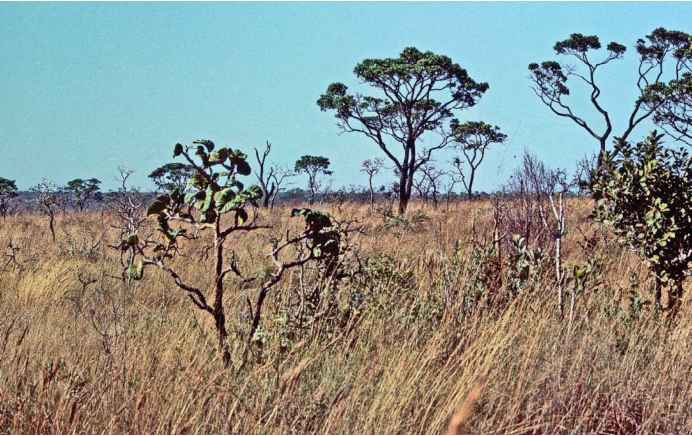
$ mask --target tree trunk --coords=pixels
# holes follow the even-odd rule
[[[656,309],[660,309],[661,307],[661,281],[657,272],[654,272],[654,279],[655,293],[654,297],[655,301],[655,305]]]
[[[374,193],[372,183],[372,178],[371,176],[369,180],[370,198],[370,205],[371,213],[374,209]]]
[[[670,285],[669,290],[669,296],[668,307],[671,313],[671,316],[675,316],[679,308],[682,296],[683,290],[681,281],[678,281]]]
[[[400,191],[399,200],[399,204],[398,211],[399,215],[404,215],[406,212],[409,200],[409,195],[404,192],[405,191]]]
[[[270,199],[270,195],[266,188],[262,188],[263,194],[262,204],[263,208],[267,208],[269,207]]]
[[[405,215],[410,197],[411,188],[410,186],[411,184],[408,175],[409,170],[407,166],[404,166],[400,172],[399,193],[399,206],[398,211],[399,215]]]
[[[215,320],[215,325],[217,332],[219,344],[219,352],[221,353],[225,369],[230,366],[231,357],[227,339],[228,334],[225,325],[225,313],[223,305],[223,301],[224,287],[222,278],[223,270],[223,245],[224,241],[218,236],[219,232],[219,218],[217,218],[216,228],[217,234],[215,241],[216,256],[215,275],[215,292],[214,311],[213,315]]]
[[[559,313],[561,320],[564,316],[564,295],[561,258],[561,236],[559,232],[555,239],[555,268],[556,278],[558,290],[558,299]],[[573,315],[575,294],[573,290],[572,297],[572,302],[570,310],[570,319]]]
[[[49,219],[48,223],[48,227],[50,230],[50,234],[53,239],[53,242],[55,242],[55,230],[54,223],[55,219],[52,214],[48,219]]]
[[[229,368],[231,361],[231,357],[228,344],[227,337],[227,332],[225,326],[225,316],[223,306],[219,306],[215,311],[214,317],[215,319],[215,324],[217,331],[219,343],[219,351],[222,357],[224,368]]]
[[[475,171],[472,166],[469,178],[469,182],[467,186],[467,190],[468,198],[469,200],[473,198],[473,186],[475,175]]]

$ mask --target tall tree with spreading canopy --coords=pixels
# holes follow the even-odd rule
[[[153,182],[159,192],[171,192],[177,189],[184,193],[187,188],[187,183],[189,179],[194,173],[194,167],[188,164],[177,162],[171,162],[163,165],[153,170],[148,176]]]
[[[332,83],[316,102],[322,111],[333,110],[341,131],[360,133],[372,140],[394,164],[399,173],[399,214],[405,213],[411,194],[414,174],[434,153],[447,145],[452,135],[447,125],[454,117],[454,111],[472,108],[489,87],[487,83],[477,82],[469,76],[466,70],[446,56],[427,51],[422,52],[412,46],[404,49],[398,58],[366,59],[355,66],[354,73],[362,82],[379,91],[377,96],[368,96],[348,92],[348,87],[342,83]],[[436,133],[430,136],[426,150],[419,150],[422,137],[429,133]]]
[[[94,178],[86,179],[86,180],[80,178],[74,179],[68,182],[64,189],[67,192],[73,196],[74,203],[79,210],[79,211],[83,211],[91,201],[96,200],[100,197],[100,188],[101,180]]]
[[[294,171],[297,173],[305,173],[308,177],[308,189],[310,193],[310,204],[314,203],[315,197],[321,186],[319,178],[320,175],[329,175],[333,174],[333,171],[329,170],[330,162],[328,158],[321,156],[304,155],[296,161]]]
[[[16,181],[0,177],[0,215],[5,219],[10,208],[10,204],[13,199],[18,195],[17,190]]]
[[[610,42],[606,47],[606,54],[597,60],[593,57],[602,47],[599,36],[574,33],[568,39],[557,42],[554,46],[555,54],[568,56],[578,61],[577,65],[564,65],[554,61],[529,64],[534,93],[557,116],[570,119],[599,142],[599,168],[603,160],[606,150],[606,145],[610,139],[614,128],[610,113],[606,110],[599,99],[602,91],[596,77],[598,72],[607,64],[623,58],[627,48],[618,42]],[[649,89],[658,87],[662,82],[667,62],[672,56],[675,72],[679,71],[684,60],[679,56],[690,44],[689,35],[683,32],[669,31],[663,28],[657,28],[644,39],[639,39],[635,45],[639,57],[636,84],[639,94],[628,117],[623,132],[616,138],[624,142],[638,125],[657,111],[663,102],[648,97]],[[589,94],[590,103],[602,120],[601,127],[588,122],[566,101],[566,97],[572,93],[568,84],[570,78],[584,83]]]
[[[461,124],[457,122],[452,123],[453,142],[461,152],[468,167],[468,171],[463,168],[465,166],[459,157],[453,159],[453,164],[457,170],[466,189],[468,197],[471,198],[473,194],[473,186],[475,179],[477,170],[484,158],[487,150],[492,144],[500,144],[505,142],[507,135],[501,132],[499,127],[490,125],[481,121],[479,122],[468,122]]]

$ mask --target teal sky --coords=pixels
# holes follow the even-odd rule
[[[571,122],[554,117],[537,99],[529,88],[527,63],[554,58],[552,44],[574,32],[599,35],[604,43],[615,40],[629,47],[624,60],[607,68],[602,76],[604,105],[612,112],[618,133],[635,99],[636,57],[632,44],[658,26],[691,32],[692,3],[178,3],[80,3],[56,4],[0,3],[0,176],[15,179],[22,190],[46,177],[62,184],[74,177],[99,177],[107,189],[115,186],[116,167],[124,165],[136,171],[135,185],[148,189],[147,173],[157,166],[171,160],[172,144],[202,137],[249,151],[269,139],[274,145],[273,161],[289,167],[301,154],[321,154],[333,160],[333,186],[365,183],[358,166],[363,159],[383,155],[372,143],[354,134],[339,134],[332,115],[320,112],[315,101],[331,81],[357,85],[352,72],[356,63],[367,57],[394,57],[407,45],[448,55],[478,81],[487,81],[491,87],[475,109],[460,113],[461,120],[482,120],[499,125],[509,136],[509,143],[490,152],[479,173],[478,190],[494,189],[506,180],[523,148],[528,148],[553,166],[571,169],[578,158],[597,149],[595,141]],[[449,152],[437,156],[446,164],[453,155]],[[588,106],[576,105],[584,114],[593,113]],[[379,183],[389,182],[389,173]],[[582,92],[574,98],[584,100]]]

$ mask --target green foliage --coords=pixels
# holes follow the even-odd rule
[[[427,142],[425,151],[417,149],[419,139],[427,133],[434,132],[439,133],[454,116],[454,111],[467,109],[475,105],[489,87],[487,83],[477,82],[469,76],[466,70],[446,56],[427,51],[423,52],[413,47],[407,47],[396,58],[366,59],[355,66],[354,73],[360,81],[370,86],[376,91],[376,95],[363,95],[349,92],[348,87],[342,83],[332,83],[316,102],[322,111],[333,111],[337,120],[337,124],[344,132],[355,132],[365,135],[379,147],[398,170],[401,188],[398,192],[400,214],[405,213],[411,195],[412,181],[417,170],[430,159],[433,152],[443,148],[448,144],[451,133],[443,132],[434,143]]]
[[[8,211],[10,205],[10,201],[17,196],[17,190],[16,181],[0,177],[0,215],[5,217]]]
[[[601,44],[598,36],[592,35],[588,36],[578,33],[574,33],[566,40],[557,42],[554,46],[554,49],[557,54],[585,54],[590,50],[597,50],[601,48]],[[616,42],[610,42],[607,47],[607,50],[617,55],[622,55],[626,51],[626,47]]]
[[[453,63],[449,57],[428,51],[422,52],[414,47],[408,47],[403,50],[398,58],[365,59],[355,67],[354,72],[359,79],[376,88],[386,88],[385,83],[417,83],[424,86],[424,82],[431,81],[440,82],[439,86],[450,90],[454,101],[471,107],[489,87],[487,83],[476,83],[459,64]],[[375,97],[367,97],[361,98],[347,94],[348,87],[341,83],[333,83],[327,88],[327,92],[321,96],[317,103],[321,110],[335,110],[338,118],[345,119],[359,110],[376,110],[392,118],[404,116],[407,108],[392,101]],[[425,129],[430,131],[452,112],[447,109],[443,109],[438,101],[426,97],[417,99],[412,109],[423,114],[430,111],[439,110],[446,115],[426,122]]]
[[[508,275],[510,289],[513,294],[517,294],[529,287],[532,282],[536,281],[543,269],[544,263],[546,259],[545,255],[540,248],[533,248],[529,246],[525,238],[516,234],[511,237],[511,249],[509,260],[509,270]]]
[[[681,75],[679,79],[674,79],[667,83],[661,83],[653,84],[647,87],[643,98],[646,104],[654,111],[654,122],[665,130],[670,135],[692,146],[692,72],[687,72]]]
[[[171,240],[184,235],[184,229],[171,230],[169,220],[176,217],[196,223],[206,224],[216,222],[222,215],[233,214],[237,223],[241,224],[249,218],[245,207],[255,204],[261,196],[261,189],[254,185],[246,189],[236,177],[249,174],[250,170],[246,155],[239,150],[224,147],[214,151],[216,145],[210,140],[200,140],[192,142],[198,147],[175,144],[173,157],[184,156],[189,162],[178,168],[184,168],[188,175],[185,187],[176,186],[170,193],[158,196],[148,207],[147,214],[157,216],[159,221],[159,229]],[[171,168],[173,163],[161,168]],[[192,156],[197,156],[198,163]]]
[[[194,167],[188,164],[176,162],[172,163],[168,163],[157,168],[151,172],[148,176],[154,183],[159,190],[163,192],[171,192],[177,189],[183,192],[186,188],[188,179],[194,174]],[[179,156],[182,152],[179,154],[174,153],[174,157]]]
[[[333,269],[340,253],[341,243],[341,232],[334,225],[331,218],[328,214],[318,211],[306,208],[300,209],[293,209],[291,213],[292,217],[304,216],[305,224],[306,245],[314,258],[324,260],[329,270]]]
[[[654,112],[654,122],[672,137],[688,144],[692,145],[692,74],[692,36],[684,32],[667,30],[663,28],[658,28],[643,40],[637,42],[638,53],[649,63],[654,63],[671,52],[676,63],[675,76],[668,82],[647,83],[642,96],[642,100],[650,111]]]
[[[85,179],[78,178],[72,180],[67,183],[64,190],[72,194],[76,205],[80,211],[84,209],[92,199],[97,199],[100,195],[100,187],[101,181],[95,178]]]
[[[461,123],[455,119],[450,123],[454,134],[454,140],[465,149],[470,150],[476,149],[479,150],[483,149],[488,145],[492,143],[502,143],[507,139],[507,135],[501,132],[499,127],[491,125],[481,121],[472,121]]]
[[[308,188],[311,194],[310,203],[313,202],[320,185],[318,178],[319,175],[329,175],[333,174],[333,171],[329,170],[330,162],[328,158],[321,156],[304,155],[296,161],[294,171],[297,173],[305,173],[308,177]]]
[[[320,172],[326,175],[332,174],[333,173],[329,170],[330,162],[328,158],[321,156],[304,155],[300,159],[296,161],[294,171],[297,172]]]
[[[14,196],[17,192],[17,188],[16,183],[14,180],[7,179],[0,176],[0,195],[6,195],[10,196],[10,195]]]
[[[637,52],[644,58],[650,60],[660,60],[672,51],[673,56],[679,59],[690,56],[690,34],[685,32],[668,30],[662,27],[654,30],[651,34],[646,36],[646,39],[638,39],[636,46]]]
[[[592,188],[596,201],[594,216],[597,220],[610,225],[620,240],[634,249],[645,258],[656,276],[664,283],[679,286],[689,268],[689,263],[692,258],[692,165],[692,159],[686,150],[673,150],[663,146],[660,135],[654,131],[645,140],[634,145],[624,142],[618,143],[619,155],[612,152],[606,155],[603,168],[596,175]]]
[[[528,69],[534,77],[535,82],[539,87],[540,92],[556,99],[563,95],[569,95],[570,91],[566,84],[567,78],[560,64],[554,61],[545,61],[540,64],[534,63],[529,64]]]

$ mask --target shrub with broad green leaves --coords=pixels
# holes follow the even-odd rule
[[[175,144],[173,152],[174,159],[182,156],[191,172],[185,187],[174,186],[171,192],[156,197],[147,208],[147,216],[155,218],[158,224],[156,236],[126,235],[116,248],[127,254],[129,261],[123,274],[131,280],[143,280],[146,267],[156,267],[170,276],[178,287],[187,294],[195,306],[213,317],[217,334],[219,350],[225,366],[230,366],[231,359],[224,303],[225,280],[229,274],[238,277],[242,286],[257,287],[257,297],[249,315],[251,320],[243,362],[254,337],[260,326],[263,303],[269,292],[289,269],[312,263],[318,264],[326,274],[334,274],[342,251],[343,232],[327,214],[308,209],[295,209],[291,216],[302,216],[305,221],[305,231],[293,236],[287,232],[281,239],[272,238],[268,253],[270,264],[263,266],[254,275],[241,272],[235,252],[239,247],[238,240],[228,243],[237,234],[272,228],[268,225],[257,223],[257,202],[262,196],[262,190],[256,185],[246,187],[239,178],[250,175],[251,168],[243,151],[227,147],[217,148],[211,140],[197,140],[191,145]],[[181,241],[199,238],[202,232],[211,232],[213,236],[212,257],[213,266],[208,289],[185,278],[172,261],[184,250]],[[191,258],[201,263],[207,260]]]
[[[682,293],[682,282],[689,273],[692,256],[692,171],[692,158],[686,149],[675,150],[663,146],[661,135],[654,131],[645,140],[634,145],[621,141],[614,152],[607,153],[602,167],[595,176],[592,189],[596,202],[594,217],[599,221],[610,225],[618,238],[644,257],[655,277],[656,289],[656,304],[660,306],[661,285],[669,286],[669,307],[676,307]]]

